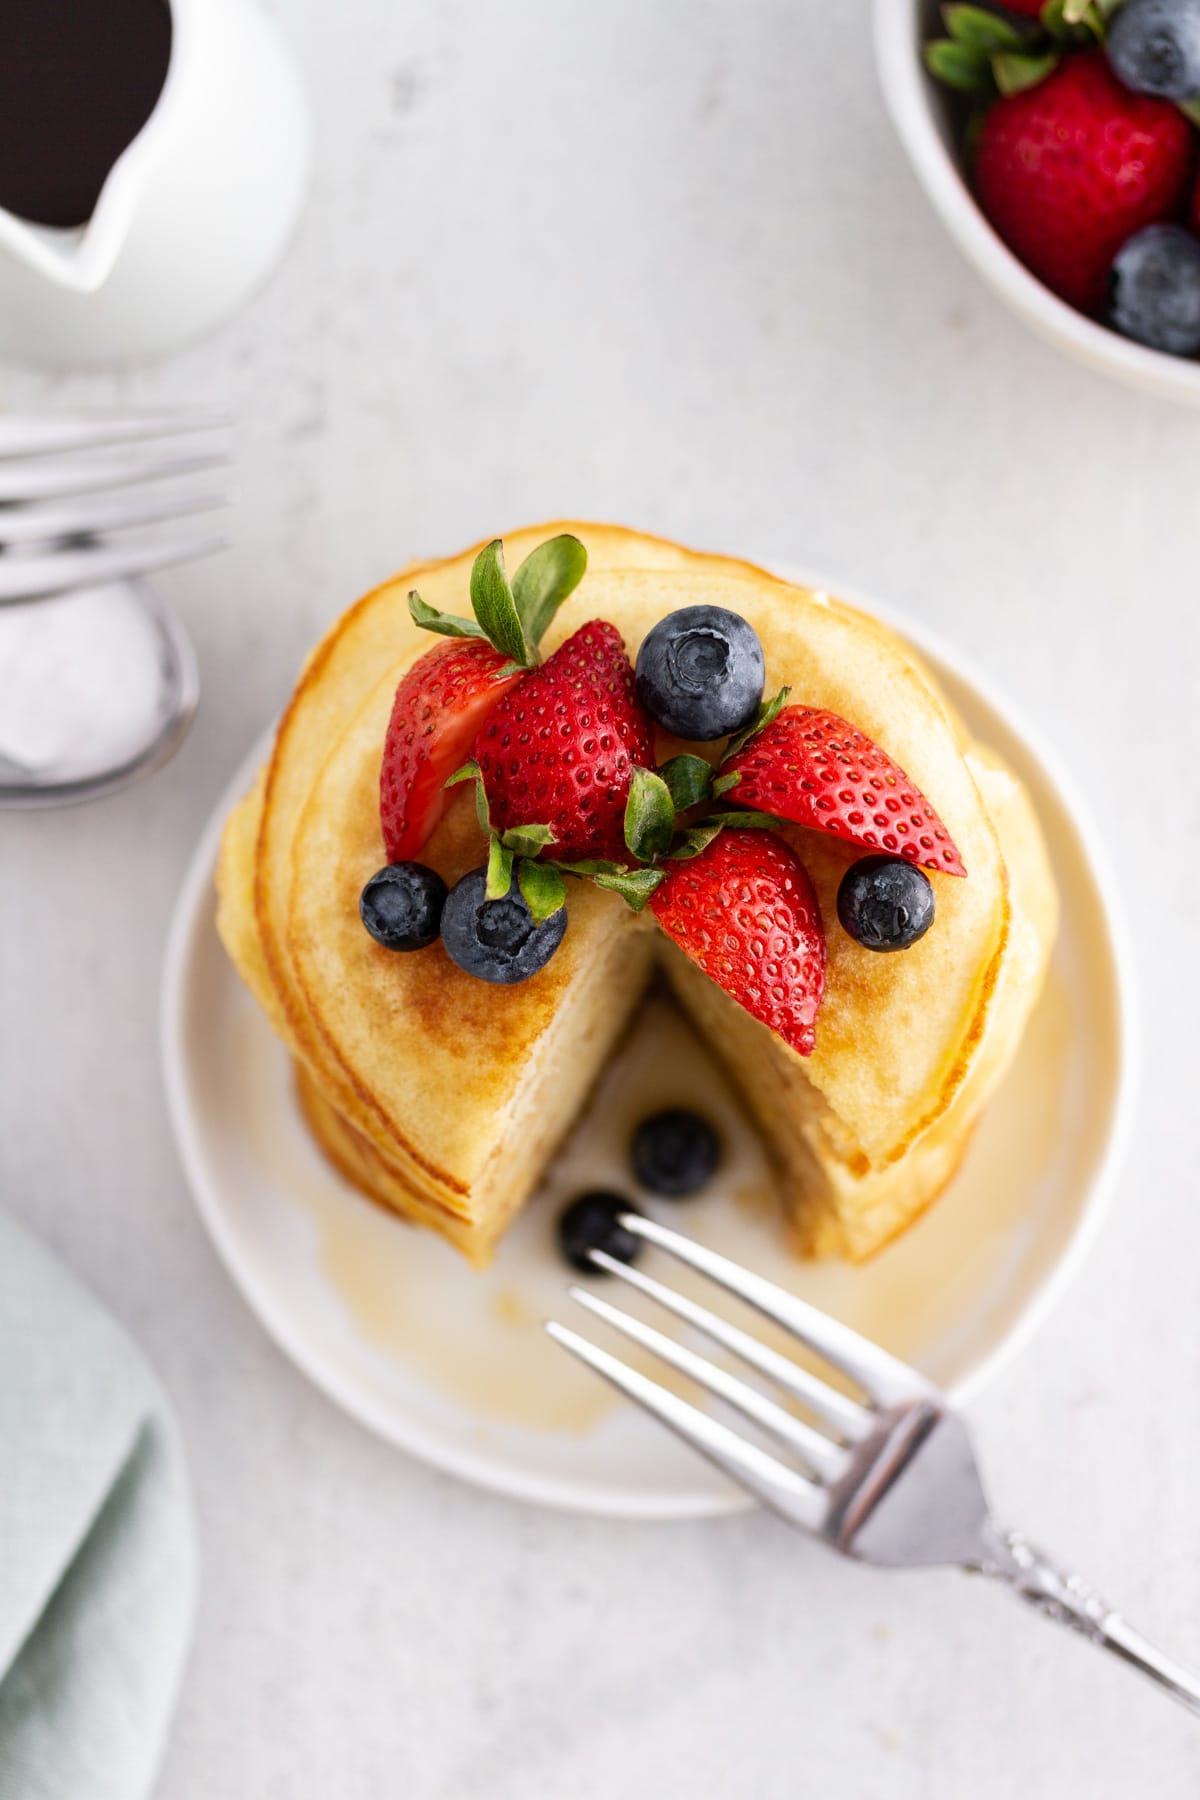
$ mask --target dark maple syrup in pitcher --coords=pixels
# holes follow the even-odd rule
[[[152,113],[166,78],[171,46],[171,18],[167,0],[0,0],[0,207],[31,222],[58,227],[77,227],[89,221],[109,170]]]

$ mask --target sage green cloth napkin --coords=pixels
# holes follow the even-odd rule
[[[0,1800],[139,1800],[153,1790],[190,1637],[196,1575],[193,1518],[178,1433],[163,1394],[137,1349],[108,1315],[50,1255],[10,1220],[0,1215]]]

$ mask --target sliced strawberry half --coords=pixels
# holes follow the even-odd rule
[[[804,1057],[815,1048],[815,1023],[824,991],[826,943],[818,902],[806,869],[789,845],[769,831],[729,828],[694,858],[670,864],[668,875],[648,902],[659,924],[691,960],[747,1010]]]
[[[512,662],[482,639],[450,639],[431,648],[414,663],[399,683],[386,736],[380,772],[380,816],[385,850],[389,863],[412,859],[418,854],[439,822],[447,802],[445,781],[469,758],[473,741],[492,710],[523,677],[520,669],[503,676],[498,673]]]
[[[634,697],[634,673],[618,630],[608,622],[596,619],[579,629],[539,667],[531,670],[494,710],[476,739],[475,756],[484,784],[493,828],[499,833],[521,826],[547,824],[556,833],[550,852],[555,860],[571,861],[601,858],[629,861],[623,838],[624,813],[634,766],[654,766],[654,741],[652,724]]]
[[[754,808],[793,823],[834,835],[864,848],[904,857],[925,868],[965,878],[967,872],[958,851],[939,816],[901,768],[864,733],[830,711],[789,706],[727,763],[721,773],[740,778],[727,796],[739,807]]]

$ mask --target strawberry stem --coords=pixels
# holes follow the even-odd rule
[[[539,643],[560,607],[580,583],[588,565],[585,546],[571,534],[562,534],[536,547],[518,568],[511,587],[505,571],[502,539],[491,540],[476,556],[470,576],[470,598],[474,618],[444,612],[428,604],[415,589],[408,594],[409,610],[415,624],[440,636],[482,638],[508,659],[499,676],[534,667],[540,662]]]

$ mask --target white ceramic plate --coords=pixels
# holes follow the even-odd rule
[[[661,1103],[696,1102],[720,1122],[726,1155],[715,1193],[659,1214],[809,1297],[917,1364],[961,1401],[979,1388],[1028,1337],[1062,1292],[1096,1229],[1126,1132],[1136,1063],[1122,934],[1101,849],[1073,790],[1036,734],[953,654],[904,621],[885,615],[924,652],[973,731],[1007,757],[1032,793],[1052,848],[1064,919],[1050,980],[1014,1070],[987,1115],[951,1188],[913,1229],[864,1268],[797,1263],[787,1255],[770,1202],[762,1152],[703,1053],[665,1004],[655,1005],[606,1080],[589,1114],[486,1274],[476,1274],[439,1239],[398,1222],[347,1187],[316,1152],[298,1116],[288,1060],[225,958],[213,926],[213,872],[221,823],[268,747],[256,745],[198,845],[178,902],[165,967],[162,1028],[166,1088],[182,1160],[204,1221],[242,1294],[279,1345],[329,1397],[386,1439],[435,1466],[514,1497],[599,1513],[652,1519],[717,1514],[746,1503],[722,1478],[545,1338],[540,1320],[573,1312],[552,1238],[556,1207],[584,1186],[628,1187],[623,1154],[632,1122]]]

